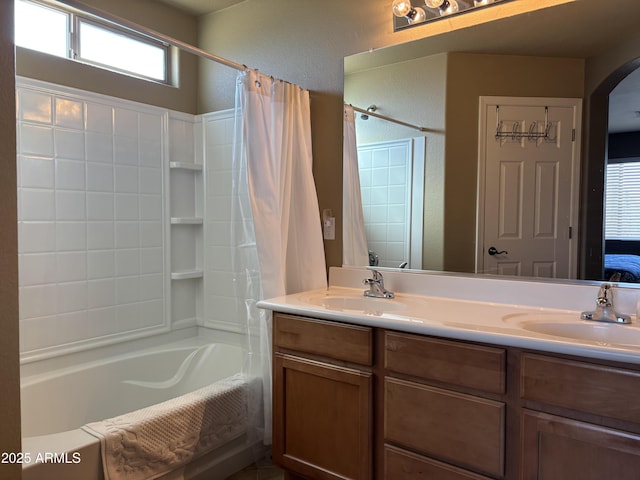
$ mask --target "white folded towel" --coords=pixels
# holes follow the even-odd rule
[[[199,456],[220,446],[244,433],[247,427],[247,400],[251,383],[246,376],[238,374],[182,396],[145,408],[106,420],[87,424],[81,428],[100,439],[105,480],[148,480],[155,479],[174,469],[181,467]]]

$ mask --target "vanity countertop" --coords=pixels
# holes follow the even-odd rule
[[[586,321],[580,318],[581,310],[574,310],[444,297],[397,293],[394,299],[367,298],[363,294],[363,289],[332,285],[327,289],[313,290],[266,300],[258,302],[258,307],[280,312],[360,325],[390,329],[398,331],[507,346],[614,361],[640,364],[640,327],[633,315],[633,323],[628,325]]]

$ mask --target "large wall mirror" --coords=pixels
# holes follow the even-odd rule
[[[640,283],[640,234],[633,225],[624,225],[640,214],[640,204],[633,207],[631,191],[640,191],[640,69],[640,24],[640,3],[635,0],[581,0],[345,58],[344,103],[363,109],[374,107],[376,113],[424,128],[420,131],[356,111],[354,118],[360,169],[378,165],[378,171],[390,178],[394,163],[383,164],[397,145],[407,145],[409,167],[422,162],[424,175],[420,180],[422,205],[414,205],[409,197],[403,236],[399,231],[388,235],[409,243],[402,252],[421,251],[413,260],[391,255],[393,248],[377,237],[385,225],[368,226],[371,211],[379,211],[391,190],[377,192],[375,187],[385,182],[361,171],[361,190],[370,196],[363,207],[371,260],[382,266],[405,266],[427,270],[588,280],[617,279],[633,283]],[[421,217],[417,223],[406,217],[421,207]],[[630,181],[637,167],[638,181]],[[605,203],[605,176],[609,184]]]

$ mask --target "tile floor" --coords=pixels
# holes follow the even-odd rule
[[[269,462],[265,461],[261,461],[256,463],[229,477],[225,480],[284,480],[284,472]]]

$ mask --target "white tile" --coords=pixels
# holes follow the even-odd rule
[[[91,251],[87,252],[87,275],[90,280],[97,279],[114,277],[116,273],[115,265],[116,267],[115,254],[117,253],[112,250],[102,250],[100,251]]]
[[[107,193],[99,193],[89,192],[86,194],[87,198],[87,220],[114,220],[114,198],[113,194]]]
[[[133,166],[138,165],[138,158],[139,154],[138,149],[138,138],[133,138],[120,136],[116,136],[114,139],[114,162],[117,164],[124,164]]]
[[[388,210],[388,214],[387,221],[390,223],[404,223],[407,219],[408,214],[407,209],[405,205],[389,205]]]
[[[79,161],[71,160],[55,159],[55,182],[56,188],[66,190],[85,190],[85,163]]]
[[[406,166],[408,159],[408,146],[398,146],[396,147],[390,147],[388,151],[389,158],[389,162],[390,166]]]
[[[373,150],[372,153],[372,164],[371,164],[373,168],[383,168],[388,167],[389,161],[389,154],[387,149],[380,149],[378,150]]]
[[[390,204],[400,204],[404,205],[407,201],[407,190],[405,185],[398,185],[394,186],[390,186],[388,190],[388,200]]]
[[[56,224],[53,222],[21,222],[19,226],[19,239],[18,244],[20,253],[50,252],[56,250]]]
[[[115,237],[116,241],[116,248],[137,248],[139,245],[139,227],[137,222],[116,222],[116,233]]]
[[[56,231],[55,234],[56,250],[60,251],[85,250],[87,246],[86,231],[86,222],[57,222],[55,227]]]
[[[140,279],[140,285],[139,292],[141,301],[159,299],[163,299],[163,290],[164,288],[163,275],[144,275],[139,277]]]
[[[55,254],[51,253],[45,254],[23,254],[19,256],[19,285],[23,286],[38,285],[51,283],[55,283],[56,279],[56,259]]]
[[[162,138],[161,134],[162,130],[162,118],[158,115],[143,113],[139,113],[139,130],[140,138],[154,142],[159,144]]]
[[[55,125],[59,126],[72,128],[80,130],[84,129],[84,107],[83,102],[61,97],[57,97],[54,99],[55,105]]]
[[[159,195],[140,195],[139,198],[140,220],[162,220],[162,197]]]
[[[118,332],[118,324],[116,314],[117,311],[115,307],[107,307],[105,308],[101,308],[88,310],[87,315],[87,322],[90,330],[94,336],[103,336]]]
[[[162,149],[161,144],[151,141],[145,140],[140,141],[139,160],[139,165],[149,167],[156,167],[160,168],[162,164]]]
[[[162,325],[164,313],[164,305],[162,300],[156,300],[154,301],[145,302],[139,304],[139,321],[138,325],[140,328],[158,325]]]
[[[406,166],[402,165],[397,165],[399,166],[395,166],[389,170],[389,185],[405,185],[407,182],[407,171]]]
[[[20,163],[19,167],[20,173],[20,186],[25,187],[33,187],[54,189],[54,163],[52,158],[47,158],[43,157],[37,158],[25,156],[19,158]]]
[[[53,190],[33,189],[21,189],[20,194],[20,220],[31,221],[37,220],[44,221],[51,221],[55,219],[55,196]]]
[[[138,193],[138,170],[136,167],[117,165],[115,167],[115,192],[120,193]]]
[[[84,132],[80,131],[65,130],[58,128],[54,132],[54,148],[56,157],[61,158],[77,160],[85,160],[85,136]]]
[[[29,88],[20,88],[19,93],[19,117],[21,120],[51,124],[52,122],[52,96],[48,94],[28,89]]]
[[[138,196],[130,194],[115,194],[115,219],[120,221],[127,220],[138,220],[139,216],[138,209]]]
[[[135,275],[130,277],[122,277],[116,279],[116,301],[118,305],[136,302],[139,300],[139,278]]]
[[[139,192],[143,194],[161,194],[163,185],[162,178],[162,171],[158,168],[139,168]]]
[[[114,135],[127,136],[137,138],[138,134],[138,115],[136,111],[118,107],[114,108]]]
[[[140,266],[140,274],[161,273],[164,271],[164,260],[162,248],[145,248],[139,250]]]
[[[77,312],[62,313],[56,316],[56,327],[55,331],[51,332],[51,339],[52,345],[62,345],[71,343],[88,338],[91,336],[88,330],[87,321],[87,315],[86,311],[75,311]]]
[[[103,163],[113,163],[113,137],[97,133],[87,132],[85,136],[86,146],[86,160]]]
[[[389,182],[389,168],[375,168],[371,170],[371,187],[387,186]]]
[[[118,305],[116,308],[116,318],[120,331],[127,331],[139,328],[140,304],[136,303],[131,303],[124,305]]]
[[[113,249],[115,245],[115,228],[113,222],[87,222],[87,248],[91,250]]]
[[[87,190],[94,192],[114,192],[114,167],[110,164],[87,162],[86,164]]]
[[[389,224],[387,227],[387,237],[388,241],[393,242],[405,242],[405,236],[406,228],[404,224]]]
[[[382,186],[378,187],[372,187],[370,192],[371,196],[371,205],[380,206],[385,207],[388,203],[388,190],[386,186]]]
[[[27,124],[22,124],[20,130],[20,150],[23,154],[50,157],[54,157],[54,148],[53,131],[52,127]]]
[[[57,314],[57,293],[55,284],[49,284],[47,285],[24,287],[20,288],[20,311],[21,318],[31,318]]]
[[[67,282],[85,280],[87,277],[86,252],[66,252],[56,254],[57,268],[57,277],[59,282]]]
[[[87,309],[87,286],[86,282],[70,282],[70,283],[57,284],[58,306],[58,311],[61,313],[67,313]]]
[[[104,279],[102,280],[90,280],[88,283],[88,308],[95,308],[106,307],[115,305],[115,279]]]
[[[91,102],[86,102],[86,128],[88,131],[111,135],[113,132],[113,108],[109,106]]]
[[[56,202],[56,219],[64,221],[79,221],[86,220],[86,199],[85,192],[75,191],[67,191],[59,190],[55,192]]]
[[[163,239],[162,222],[140,222],[140,246],[144,248],[145,247],[159,247],[163,245]]]
[[[169,126],[169,134],[170,158],[182,161],[188,161],[194,158],[194,127],[193,123],[187,121],[176,119],[170,119]]]
[[[116,275],[121,276],[137,275],[139,273],[140,257],[139,249],[124,249],[115,251],[115,259]]]

